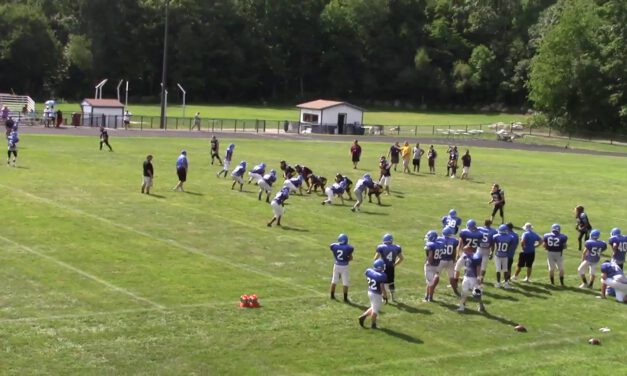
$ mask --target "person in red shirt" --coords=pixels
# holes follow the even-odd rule
[[[354,167],[354,169],[357,169],[357,166],[360,160],[360,158],[362,150],[361,146],[358,144],[358,140],[354,140],[354,142],[350,149],[350,152],[352,160]]]

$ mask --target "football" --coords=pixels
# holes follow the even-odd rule
[[[599,340],[595,338],[590,338],[592,339],[589,339],[588,343],[592,345],[599,345],[601,344]]]
[[[522,325],[519,324],[514,327],[515,331],[520,332],[527,332],[526,328]]]

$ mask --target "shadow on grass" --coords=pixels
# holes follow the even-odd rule
[[[492,292],[483,291],[483,294],[484,296],[499,300],[516,301],[518,301],[519,300],[515,297],[508,295],[504,295],[496,294]]]
[[[550,295],[552,294],[549,290],[542,288],[536,287],[530,284],[526,283],[521,283],[516,285],[518,287],[523,290],[530,292]]]
[[[386,213],[371,212],[367,211],[359,211],[362,213],[368,215],[384,216],[388,216],[390,214]]]
[[[22,169],[27,169],[27,170],[31,168],[24,166],[18,165],[13,168]]]
[[[422,309],[416,308],[418,307],[411,306],[401,302],[397,302],[390,305],[395,306],[400,310],[405,311],[409,313],[416,314],[424,314],[429,315],[433,314],[430,310]]]
[[[459,314],[468,315],[475,315],[482,316],[486,318],[500,323],[505,325],[515,327],[518,323],[503,317],[498,316],[491,313],[487,311],[481,312],[475,309],[471,309],[467,308],[464,312],[459,312]],[[452,311],[457,312],[458,305],[442,302],[438,302],[438,304]],[[473,301],[469,301],[471,305]]]
[[[361,311],[364,311],[368,309],[370,307],[363,305],[359,304],[349,300],[349,301],[345,303],[347,305],[352,307],[357,308]],[[339,303],[339,300],[338,301]]]
[[[383,333],[387,334],[387,335],[401,339],[407,342],[416,344],[420,344],[424,343],[423,341],[418,338],[387,328],[379,328],[378,330]]]
[[[281,224],[280,228],[287,231],[304,232],[309,232],[309,230],[308,229],[304,229],[293,227],[282,225]]]
[[[581,294],[593,296],[597,296],[598,295],[598,291],[597,290],[589,289],[590,288],[581,289],[577,287],[571,286],[567,286],[553,285],[545,283],[536,283],[536,284],[544,286],[548,289],[550,290],[557,291],[569,291]]]
[[[190,191],[185,191],[183,192],[190,195],[199,196],[205,196],[203,195],[205,194],[196,192]]]
[[[149,194],[146,196],[153,197],[160,199],[164,199],[166,198],[165,196],[152,193],[153,194]]]

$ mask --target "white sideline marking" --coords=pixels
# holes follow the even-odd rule
[[[161,310],[165,308],[164,306],[152,301],[152,300],[142,297],[128,290],[113,284],[64,262],[53,257],[37,251],[25,245],[16,242],[1,235],[0,236],[0,240],[18,247],[32,254],[70,270],[87,278],[97,282],[111,289],[129,296],[136,300],[147,303],[156,308]]]
[[[557,345],[565,343],[574,343],[576,339],[585,338],[581,336],[574,336],[558,339],[537,341],[527,343],[504,346],[499,346],[484,348],[480,350],[456,352],[445,355],[410,358],[374,363],[363,364],[336,370],[340,372],[345,371],[364,370],[375,367],[383,367],[389,365],[418,363],[416,364],[418,365],[426,362],[431,363],[459,357],[482,356],[492,354],[496,352],[505,352],[516,351],[522,347],[527,348],[532,348],[537,346],[552,345]]]
[[[74,208],[63,205],[51,200],[20,190],[0,184],[0,186],[6,189],[45,203],[49,205],[88,217],[107,224],[111,226],[129,231],[148,238],[172,245],[190,253],[202,256],[219,263],[225,264],[237,269],[245,270],[288,285],[313,292],[319,295],[326,295],[321,292],[308,286],[296,284],[288,279],[278,277],[270,273],[254,268],[247,264],[236,263],[209,254],[198,248],[185,245],[173,239],[163,238],[134,228],[129,226],[119,224],[110,220],[92,214],[79,209]]]
[[[128,314],[157,312],[165,314],[170,312],[174,312],[202,308],[215,308],[232,306],[236,308],[238,304],[235,300],[229,302],[207,303],[184,304],[161,308],[156,307],[148,308],[125,309],[110,311],[53,315],[37,317],[27,317],[0,319],[0,323],[5,324],[9,324],[30,323],[35,322],[73,319],[85,319],[97,317],[109,317]],[[295,300],[319,298],[318,295],[311,295],[307,296],[298,296],[279,298],[267,298],[260,297],[260,302],[262,306],[266,303],[277,303]]]

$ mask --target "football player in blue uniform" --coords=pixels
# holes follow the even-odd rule
[[[336,177],[336,182],[339,183],[343,181],[344,181],[345,185],[345,192],[348,197],[349,201],[353,199],[351,194],[353,183],[349,178],[337,172]]]
[[[507,269],[510,276],[512,275],[512,267],[516,253],[517,248],[520,242],[519,236],[514,230],[513,223],[509,222],[505,225],[508,227],[509,231],[513,238],[509,248]]]
[[[479,301],[479,312],[485,312],[485,307],[482,301],[482,291],[478,282],[478,276],[480,276],[482,256],[479,251],[474,251],[470,245],[463,248],[464,253],[458,258],[455,268],[455,276],[458,280],[463,270],[464,275],[461,286],[460,305],[458,309],[459,313],[465,311],[465,304],[469,296],[472,296]]]
[[[216,174],[217,177],[220,177],[221,174],[224,173],[224,178],[226,178],[233,156],[235,145],[236,144],[230,144],[227,148],[225,154],[225,156],[223,162],[223,169]]]
[[[387,232],[382,239],[382,243],[377,246],[374,259],[382,259],[385,264],[385,272],[387,276],[387,286],[390,291],[392,300],[395,301],[395,267],[402,263],[404,259],[402,252],[401,246],[393,243],[393,236]]]
[[[443,254],[445,251],[444,244],[439,241],[437,231],[431,230],[425,234],[425,244],[424,249],[426,254],[426,258],[424,266],[424,271],[426,282],[426,291],[424,299],[425,302],[432,302],[435,289],[439,282],[439,267]]]
[[[277,225],[281,227],[281,220],[284,213],[284,205],[285,201],[289,198],[289,194],[290,192],[288,188],[282,188],[281,191],[276,194],[271,203],[272,210],[274,215],[270,222],[266,223],[268,227],[271,227],[274,222],[277,221]]]
[[[385,288],[385,284],[387,280],[387,276],[384,270],[385,268],[385,261],[378,259],[374,261],[372,268],[368,268],[364,273],[366,277],[368,289],[368,294],[371,305],[358,319],[360,325],[364,328],[364,323],[367,317],[371,316],[371,329],[377,329],[377,317],[384,298],[387,301],[387,293]]]
[[[541,246],[543,242],[541,237],[537,233],[533,231],[533,227],[531,223],[527,223],[523,226],[524,232],[521,238],[521,252],[518,259],[517,267],[515,272],[514,279],[517,279],[520,272],[523,267],[527,267],[526,276],[523,281],[526,282],[530,282],[533,264],[535,259],[535,252],[537,247]]]
[[[19,141],[19,139],[17,131],[15,129],[11,131],[7,137],[8,150],[7,153],[7,165],[11,165],[13,167],[17,166],[16,165],[17,153],[17,145]],[[11,164],[11,154],[12,156],[13,154],[13,159]]]
[[[246,161],[241,161],[237,167],[232,171],[231,175],[233,180],[232,187],[232,191],[238,182],[240,186],[240,191],[242,191],[243,187],[244,179],[243,177],[245,173],[247,164]]]
[[[455,261],[457,258],[457,252],[460,242],[454,236],[454,228],[446,226],[442,231],[442,236],[436,240],[443,245],[443,251],[439,262],[438,275],[440,276],[445,273],[448,276],[450,285],[456,295],[459,295],[457,282],[454,269],[455,265]]]
[[[342,205],[344,205],[343,194],[346,189],[346,183],[343,179],[339,182],[334,183],[330,186],[326,187],[324,191],[327,195],[327,200],[322,201],[322,205],[328,204],[331,205],[333,197],[336,196],[340,198]]]
[[[472,248],[473,254],[479,247],[480,243],[483,238],[483,234],[476,225],[476,221],[470,218],[467,222],[465,229],[461,230],[460,234],[459,251],[460,256],[462,252],[466,247]]]
[[[447,215],[441,218],[442,228],[449,227],[454,228],[454,232],[455,236],[458,232],[462,221],[457,215],[457,213],[455,209],[451,209]]]
[[[607,244],[603,241],[599,239],[601,234],[599,230],[595,229],[590,232],[590,240],[585,241],[584,246],[584,251],[582,255],[582,261],[578,269],[578,272],[583,283],[578,288],[593,288],[593,284],[596,276],[596,267],[600,260],[601,253],[607,249]],[[586,268],[589,268],[590,278],[590,282],[588,283],[585,276]]]
[[[606,260],[601,266],[601,274],[602,272],[601,281],[602,282],[601,289],[601,297],[605,298],[608,287],[614,288],[615,293],[615,297],[618,302],[627,303],[627,277],[624,275],[623,270],[614,263]]]
[[[340,278],[342,280],[343,288],[343,294],[344,302],[348,302],[348,291],[350,283],[349,268],[349,263],[353,258],[354,247],[348,243],[348,236],[345,234],[340,234],[337,239],[337,242],[331,244],[330,249],[334,258],[334,264],[330,292],[331,299],[335,299],[336,284]]]
[[[272,186],[276,180],[276,170],[272,169],[270,173],[266,174],[260,179],[257,182],[260,189],[258,199],[261,200],[262,195],[265,191],[266,195],[266,202],[270,203],[269,198],[272,190]]]
[[[363,195],[366,189],[370,189],[374,188],[374,182],[369,174],[364,174],[362,178],[358,179],[354,190],[356,202],[351,209],[352,212],[359,211],[361,205],[363,201]]]
[[[484,226],[479,228],[479,230],[482,234],[482,238],[479,243],[479,250],[482,257],[481,272],[480,283],[483,284],[488,264],[488,260],[491,259],[492,255],[494,251],[493,241],[493,237],[497,234],[497,230],[491,227],[493,221],[487,218],[484,222]]]
[[[513,237],[511,234],[507,225],[503,224],[498,227],[498,233],[493,237],[496,269],[496,276],[497,282],[494,287],[509,289],[509,283],[510,275],[507,269],[507,266],[509,250],[513,241]],[[504,284],[501,284],[501,271],[504,275]]]
[[[560,286],[564,286],[564,281],[563,250],[567,248],[568,237],[564,234],[561,233],[561,226],[558,224],[553,224],[551,228],[551,232],[544,234],[543,238],[544,246],[547,251],[547,260],[551,284],[554,285],[554,275],[555,269],[559,269]]]
[[[611,237],[609,238],[608,243],[612,250],[612,261],[616,264],[622,269],[623,269],[625,258],[627,251],[627,236],[621,234],[620,228],[613,228],[610,233]]]
[[[284,181],[283,187],[289,189],[291,194],[292,193],[296,193],[298,191],[301,196],[303,195],[302,188],[303,183],[303,179],[301,175],[297,175],[297,176],[291,178]]]
[[[261,162],[261,163],[253,167],[253,168],[249,173],[249,177],[248,184],[249,184],[254,180],[256,185],[258,181],[258,180],[264,177],[262,176],[265,175],[265,170],[266,166],[265,163]]]

